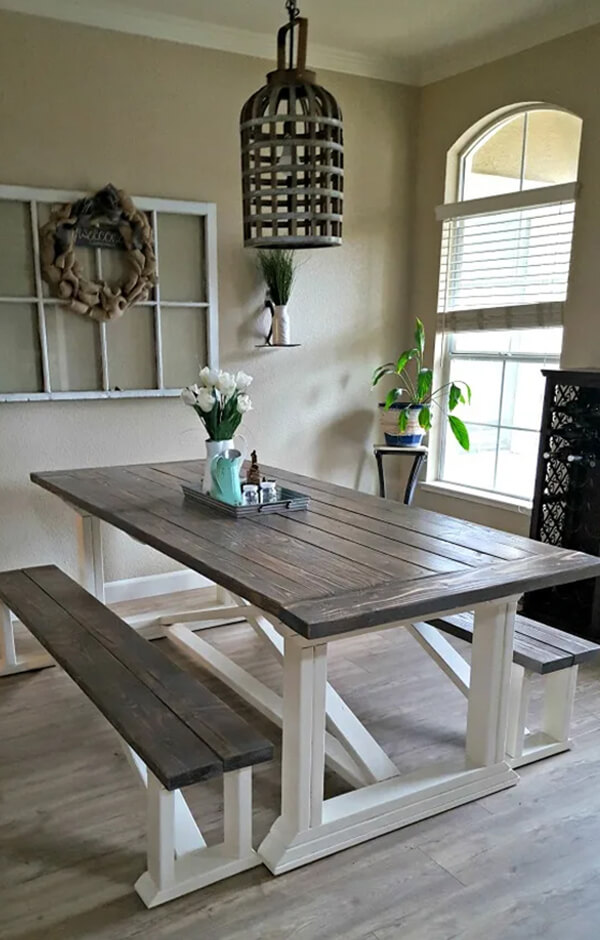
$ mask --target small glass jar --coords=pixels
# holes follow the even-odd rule
[[[263,481],[260,485],[260,501],[264,504],[275,502],[277,501],[277,490],[275,481]]]
[[[259,487],[255,484],[245,484],[242,493],[242,505],[249,506],[259,504]]]

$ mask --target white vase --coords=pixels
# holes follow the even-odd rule
[[[204,469],[204,474],[202,484],[202,491],[205,493],[210,493],[212,488],[212,483],[211,466],[213,458],[219,454],[225,451],[233,448],[233,440],[231,439],[220,441],[206,439],[206,459]]]
[[[273,305],[272,335],[272,343],[277,346],[290,345],[291,341],[291,333],[290,320],[286,305]]]

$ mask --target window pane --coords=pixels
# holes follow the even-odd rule
[[[500,433],[496,487],[497,491],[507,494],[527,499],[532,498],[535,479],[539,437],[537,433],[502,429]]]
[[[204,267],[204,219],[198,216],[161,213],[158,216],[158,243],[160,290],[161,299],[165,301],[181,301],[204,302],[206,298]]]
[[[501,422],[506,425],[532,429],[537,432],[540,428],[542,408],[545,384],[540,365],[536,363],[506,362]]]
[[[198,371],[207,361],[206,334],[206,311],[202,308],[162,308],[163,366],[165,388],[178,388],[198,381]]]
[[[470,451],[464,451],[458,444],[449,428],[445,429],[446,439],[442,480],[469,487],[474,487],[487,490],[493,490],[494,481],[495,456],[497,433],[497,428],[467,424],[470,438]]]
[[[506,121],[497,127],[471,150],[464,160],[462,199],[472,199],[520,190],[521,165],[522,161],[525,122],[523,113]]]
[[[452,335],[452,349],[456,352],[463,353],[467,352],[492,353],[506,353],[510,350],[511,335],[509,331],[493,330],[480,330],[472,332],[461,332]]]
[[[156,387],[155,351],[154,340],[154,315],[151,307],[135,306],[127,310],[121,317],[106,324],[106,335],[109,371],[109,387],[114,390],[151,389]]]
[[[523,189],[527,189],[569,182],[577,180],[582,121],[577,117],[562,111],[550,110],[535,110],[528,113]]]
[[[43,390],[41,363],[37,324],[37,307],[28,304],[0,303],[0,392],[38,392]]]
[[[46,304],[46,317],[51,387],[53,391],[68,391],[97,390],[101,389],[100,349],[98,323],[66,310],[55,304]]]
[[[457,414],[464,420],[486,423],[498,423],[499,417],[501,385],[502,379],[502,363],[464,359],[452,359],[450,367],[450,381],[465,381],[471,387],[472,397],[470,405],[458,406]]]
[[[544,328],[523,330],[514,330],[510,335],[510,353],[528,353],[547,356],[551,359],[560,357],[562,347],[563,327],[548,327]]]
[[[29,205],[26,203],[0,200],[0,296],[11,297],[30,297],[35,295],[32,253],[32,242]]]

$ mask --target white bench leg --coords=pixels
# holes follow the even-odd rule
[[[512,662],[509,701],[509,711],[506,752],[513,763],[521,758],[523,753],[526,730],[526,719],[529,702],[531,673],[518,664]]]
[[[578,669],[577,665],[543,676],[544,688],[542,730],[530,731],[525,727],[525,722],[528,694],[524,694],[524,699],[519,710],[519,720],[522,724],[522,746],[514,748],[514,754],[507,748],[511,765],[517,767],[569,750],[571,746],[569,735],[576,685]],[[527,684],[530,677],[524,670],[524,680]],[[509,735],[509,747],[512,742]]]
[[[0,677],[46,668],[55,664],[53,659],[45,653],[35,654],[27,656],[18,656],[16,649],[14,630],[14,625],[10,610],[4,603],[0,601]]]
[[[578,670],[577,665],[567,669],[547,675],[545,679],[544,711],[543,716],[543,732],[560,743],[569,746],[569,733],[573,710]]]
[[[175,852],[176,830],[176,796],[179,791],[167,792],[149,770],[147,782],[147,871],[136,881],[135,890],[148,907],[154,907],[223,879],[261,864],[261,860],[252,847],[252,768],[248,767],[224,775],[224,841],[220,844],[202,848],[177,857]]]

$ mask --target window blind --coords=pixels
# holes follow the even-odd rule
[[[449,332],[498,329],[511,329],[561,325],[563,317],[563,306],[567,293],[575,209],[575,183],[440,206],[435,213],[443,223],[438,306],[438,312],[443,318],[443,328]]]

